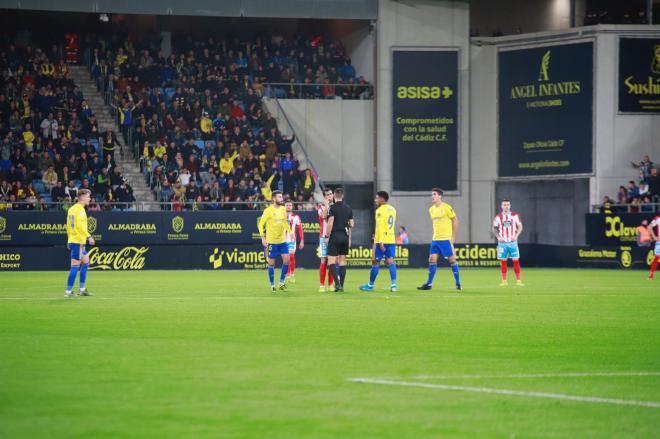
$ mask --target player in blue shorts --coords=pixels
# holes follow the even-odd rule
[[[443,190],[437,188],[433,188],[431,197],[434,204],[429,209],[429,213],[433,226],[433,238],[430,246],[429,255],[429,272],[427,281],[416,289],[421,290],[431,290],[434,277],[437,270],[437,266],[438,254],[448,259],[455,281],[455,286],[458,291],[462,290],[459,271],[459,267],[456,259],[453,246],[458,229],[458,219],[452,207],[448,204],[442,201]]]
[[[386,191],[380,191],[376,193],[375,202],[378,207],[375,213],[375,225],[372,268],[371,269],[369,282],[359,287],[361,291],[373,291],[375,281],[379,271],[380,262],[384,257],[389,268],[391,279],[390,291],[394,292],[397,291],[396,279],[397,275],[396,265],[394,261],[396,246],[396,236],[395,232],[396,214],[396,209],[388,203],[389,195]]]
[[[281,256],[283,262],[279,284],[279,290],[286,290],[285,279],[288,272],[289,256],[289,247],[285,237],[285,231],[293,233],[287,221],[287,213],[284,205],[282,192],[278,191],[274,191],[272,195],[273,204],[265,209],[258,223],[258,228],[262,243],[266,250],[268,262],[268,273],[272,292],[275,292],[274,275],[275,265],[277,257]]]
[[[91,246],[95,244],[94,238],[90,234],[87,227],[87,218],[85,207],[90,203],[91,193],[88,189],[81,189],[77,195],[77,203],[68,209],[67,214],[67,246],[70,251],[71,265],[68,277],[65,295],[66,298],[75,297],[73,293],[73,289],[77,275],[80,273],[78,296],[88,296],[92,295],[86,290],[86,280],[89,263],[89,259],[85,247],[88,242]]]

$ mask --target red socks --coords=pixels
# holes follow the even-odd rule
[[[501,268],[502,280],[505,281],[507,280],[507,262],[506,260],[502,260],[501,262],[500,260],[501,266]]]
[[[650,272],[650,276],[648,276],[652,279],[654,278],[656,269],[657,269],[658,261],[660,260],[660,256],[658,256],[656,255],[653,260],[651,265]]]
[[[513,260],[513,263],[515,275],[517,280],[519,281],[521,276],[521,270],[519,260]]]
[[[289,257],[289,262],[288,275],[293,275],[295,270],[295,254],[290,254]]]
[[[334,282],[332,274],[327,270],[327,262],[321,262],[320,269],[320,285],[325,285],[326,275],[327,272],[328,282],[328,286],[332,286]]]

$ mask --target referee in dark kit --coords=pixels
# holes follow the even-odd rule
[[[346,258],[351,242],[351,229],[354,225],[352,208],[343,202],[344,191],[342,187],[334,190],[334,196],[335,202],[330,208],[328,215],[328,224],[326,230],[328,241],[328,263],[330,270],[335,282],[335,292],[343,292],[346,273]]]

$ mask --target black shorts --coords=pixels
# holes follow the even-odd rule
[[[349,249],[348,240],[348,236],[346,233],[336,232],[331,234],[329,239],[328,246],[328,256],[332,256],[347,255]]]

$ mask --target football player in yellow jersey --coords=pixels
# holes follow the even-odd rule
[[[372,251],[373,257],[369,283],[359,287],[361,291],[374,291],[374,283],[377,277],[379,270],[380,261],[385,258],[390,271],[391,281],[390,291],[394,292],[397,291],[396,279],[397,275],[396,265],[394,261],[396,245],[395,222],[396,224],[396,209],[388,203],[389,195],[386,191],[378,191],[375,197],[375,203],[378,206],[375,213],[375,222],[374,243]]]
[[[68,209],[67,214],[67,224],[66,228],[68,237],[68,247],[70,251],[71,259],[71,266],[68,278],[65,294],[67,298],[74,297],[73,288],[77,275],[80,271],[79,290],[78,295],[85,296],[91,295],[86,288],[86,280],[89,263],[89,258],[85,249],[86,244],[94,245],[95,243],[88,230],[87,225],[87,218],[85,207],[89,204],[91,196],[90,190],[84,189],[80,189],[77,195],[77,203]]]
[[[276,260],[277,256],[281,256],[283,262],[279,284],[279,290],[286,290],[285,281],[286,274],[288,273],[289,255],[289,248],[284,234],[285,230],[292,234],[293,233],[288,223],[286,209],[283,203],[283,196],[281,191],[273,191],[272,196],[273,204],[265,209],[258,223],[258,230],[262,241],[262,245],[266,248],[268,263],[268,273],[272,291],[275,291],[274,277]]]
[[[436,188],[432,188],[432,198],[433,204],[429,209],[429,213],[433,226],[433,238],[430,246],[429,263],[429,273],[427,282],[416,289],[421,290],[431,290],[433,281],[437,268],[438,253],[447,258],[451,267],[455,280],[456,289],[460,291],[462,289],[460,279],[458,263],[457,264],[453,246],[458,230],[458,219],[452,207],[448,204],[442,201],[443,190]]]

